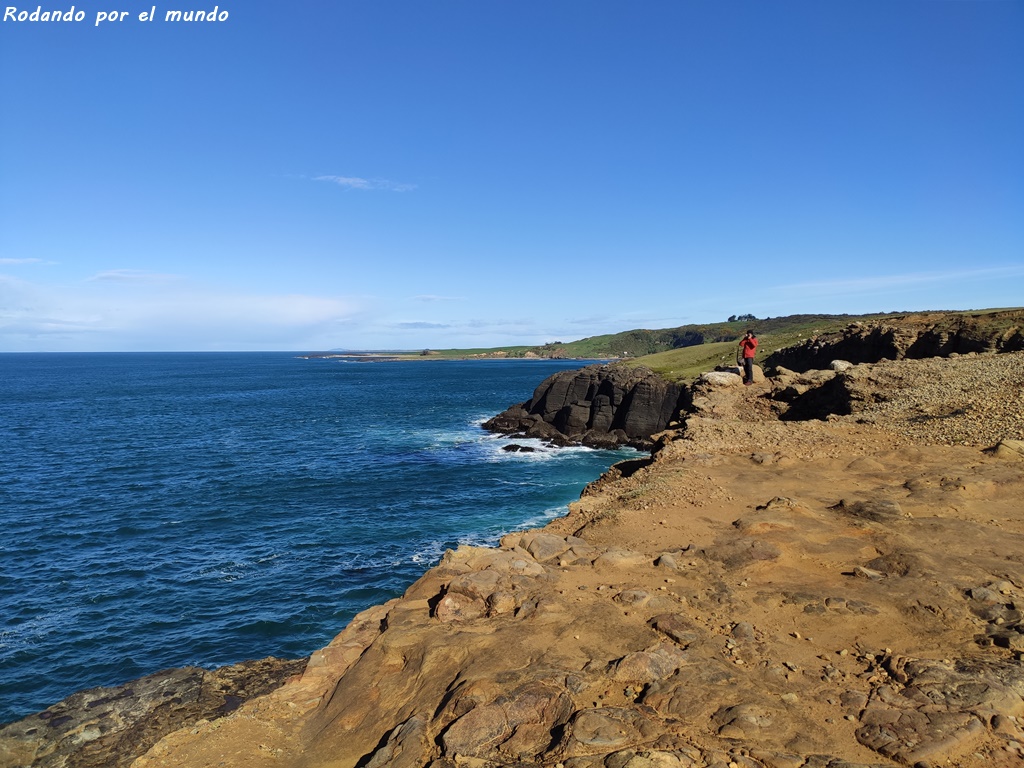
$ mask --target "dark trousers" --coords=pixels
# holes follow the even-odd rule
[[[744,382],[749,383],[753,382],[753,357],[743,357],[744,371]]]

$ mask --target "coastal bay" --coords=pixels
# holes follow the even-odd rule
[[[0,410],[6,438],[0,446],[0,514],[5,532],[0,552],[0,723],[17,720],[84,688],[115,685],[171,667],[216,667],[266,655],[300,659],[324,644],[357,612],[398,595],[450,546],[494,543],[502,533],[561,515],[587,482],[628,452],[554,451],[533,440],[535,452],[513,454],[500,449],[513,441],[483,432],[477,424],[528,391],[549,373],[581,364],[570,361],[433,361],[379,364],[300,359],[292,353],[2,355]]]
[[[1021,605],[1024,522],[1018,501],[1024,484],[1023,352],[972,354],[834,365],[827,370],[778,370],[747,389],[728,371],[706,374],[687,388],[685,412],[654,438],[652,456],[618,463],[545,528],[509,533],[496,547],[458,546],[396,598],[361,612],[292,679],[221,718],[193,721],[143,751],[117,753],[118,766],[494,766],[522,763],[580,768],[737,765],[746,768],[862,768],[899,765],[1014,766],[1024,757],[1024,680]],[[41,742],[10,727],[0,740],[9,756]],[[814,404],[814,417],[797,405],[803,397]]]
[[[1012,768],[1024,758],[1024,676],[1021,614],[1024,519],[1021,509],[1024,416],[1019,409],[1024,353],[885,362],[804,374],[803,381],[836,379],[885,395],[844,418],[782,421],[772,403],[796,381],[789,374],[746,388],[717,375],[695,384],[693,411],[660,437],[651,462],[625,462],[591,485],[566,516],[539,530],[505,536],[499,548],[462,547],[449,553],[399,598],[365,612],[312,659],[303,676],[221,720],[169,734],[133,766],[493,766],[519,764],[596,768],[653,766],[775,768],[873,768],[898,765]],[[1008,438],[989,446],[990,420],[955,412],[925,440],[902,428],[924,409],[937,407],[967,385],[979,410],[997,415]]]

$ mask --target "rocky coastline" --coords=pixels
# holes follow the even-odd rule
[[[666,381],[647,368],[633,368],[605,364],[558,372],[544,380],[536,389],[530,400],[512,406],[483,424],[484,429],[517,437],[537,438],[559,446],[580,444],[597,449],[628,445],[645,451],[653,447],[652,435],[663,430],[685,405],[686,387]]]
[[[166,734],[195,723],[215,720],[230,713],[247,701],[270,692],[305,671],[307,659],[286,660],[269,657],[208,670],[192,667],[171,669],[155,673],[119,686],[94,688],[76,693],[41,712],[0,728],[0,766],[65,766],[79,768],[114,768],[128,765],[137,756],[143,754]]]
[[[504,424],[526,434],[543,422],[571,441],[622,430],[645,409],[658,427],[647,434],[652,457],[621,463],[590,485],[566,516],[540,530],[507,535],[496,549],[464,547],[449,553],[399,598],[361,613],[326,647],[292,666],[271,663],[260,683],[191,682],[192,699],[159,682],[145,689],[152,706],[139,716],[102,714],[131,694],[97,694],[0,729],[0,766],[215,766],[475,768],[527,764],[556,768],[826,768],[1019,766],[1024,763],[1024,450],[1024,352],[987,350],[943,358],[829,362],[820,368],[780,366],[748,388],[728,371],[707,374],[689,386],[657,389],[646,375],[595,367],[544,383]],[[153,715],[186,700],[204,701],[178,720]]]

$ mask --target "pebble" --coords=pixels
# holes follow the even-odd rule
[[[970,357],[890,361],[873,364],[872,373],[886,389],[886,400],[869,404],[857,416],[880,417],[878,424],[912,441],[925,441],[938,445],[968,445],[989,448],[1008,435],[1024,433],[1024,410],[1020,407],[1019,382],[1024,379],[1024,355],[1013,353]],[[927,409],[924,414],[931,418],[922,418],[922,403]]]

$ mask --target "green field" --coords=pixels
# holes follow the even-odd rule
[[[1021,325],[1020,309],[960,311],[947,311],[861,315],[803,315],[681,326],[676,328],[653,330],[637,329],[568,342],[554,342],[539,346],[518,346],[466,349],[433,349],[393,355],[405,359],[523,358],[530,357],[577,359],[617,359],[626,365],[648,367],[667,379],[675,381],[691,380],[702,372],[735,362],[738,342],[748,328],[754,330],[759,340],[757,363],[776,351],[821,334],[838,331],[856,322],[884,321],[891,324],[953,330],[966,324],[985,332]]]
[[[852,322],[880,316],[824,315],[794,315],[777,318],[690,325],[658,330],[636,329],[568,342],[554,342],[535,347],[517,346],[482,349],[432,349],[415,356],[442,358],[491,357],[503,356],[513,358],[532,356],[555,358],[603,359],[612,358],[634,361],[644,357],[644,363],[662,368],[662,359],[654,357],[666,353],[675,353],[686,349],[738,342],[748,328],[754,329],[761,341],[762,349],[767,349],[767,343],[775,344],[772,349],[792,343],[809,334],[843,327]],[[696,353],[702,359],[710,354],[705,350]],[[670,365],[676,359],[670,355],[668,361]],[[729,357],[728,352],[716,353]]]
[[[734,339],[662,351],[639,358],[623,361],[628,365],[642,365],[650,368],[665,378],[674,381],[691,380],[701,373],[713,369],[719,365],[731,365],[736,362],[738,343],[746,327],[737,331]],[[867,316],[855,317],[847,316],[827,318],[819,316],[812,318],[796,316],[789,318],[779,318],[769,321],[759,321],[747,324],[754,330],[759,342],[756,362],[760,362],[774,351],[793,345],[813,336],[842,329],[853,322],[873,319],[879,316]]]

